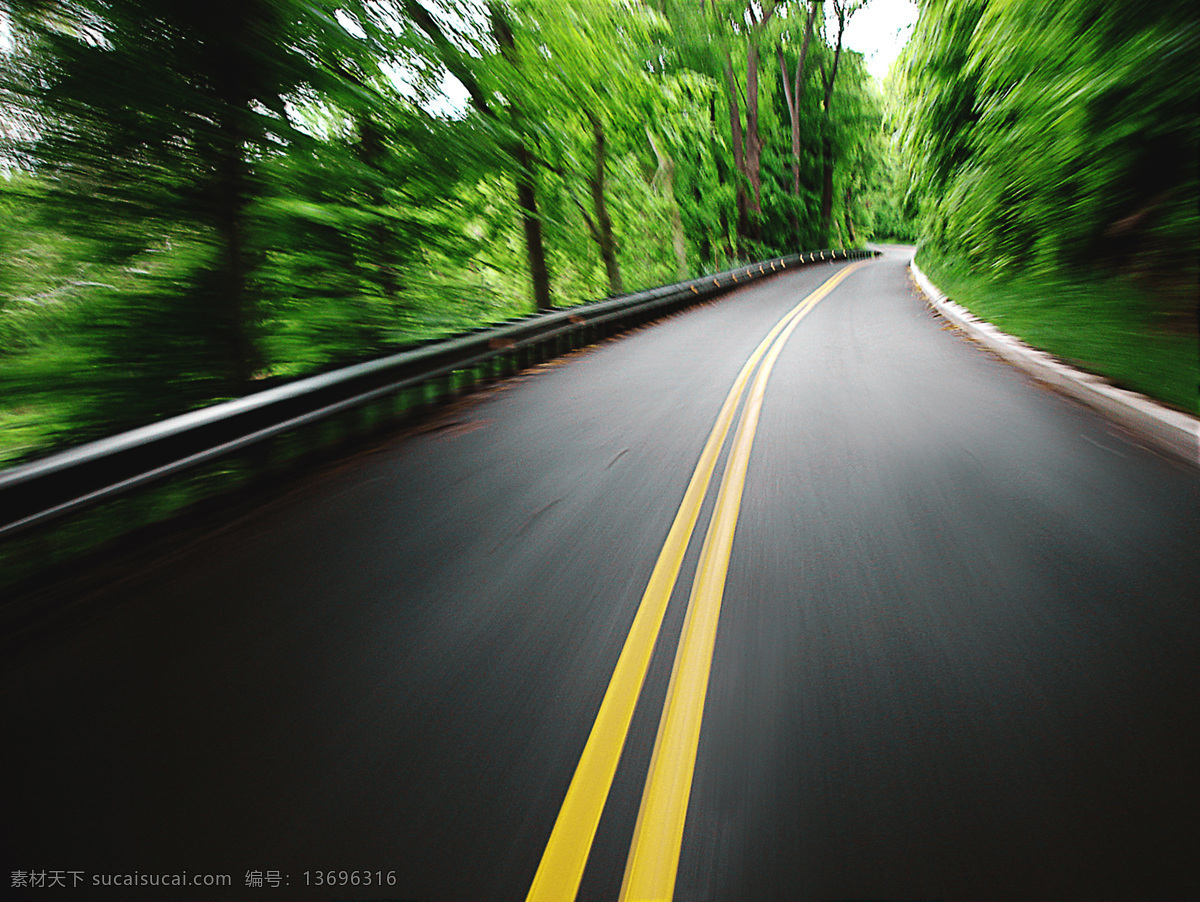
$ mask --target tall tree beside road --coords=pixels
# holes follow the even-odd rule
[[[850,120],[838,120],[833,111],[834,90],[847,78],[843,63],[849,52],[840,41],[846,23],[866,3],[836,2],[829,33],[823,24],[826,6],[814,3],[747,3],[742,0],[714,0],[701,4],[670,2],[663,4],[673,32],[673,52],[667,58],[713,81],[720,88],[714,108],[722,122],[720,139],[727,159],[716,159],[717,172],[731,174],[737,253],[750,256],[775,248],[821,245],[829,242],[835,215],[844,221],[844,194],[833,191],[838,166],[851,162],[837,160],[838,147],[856,140],[843,132]],[[858,81],[851,90],[861,90],[868,78],[864,69],[856,67],[851,77]],[[809,81],[821,78],[819,96],[807,91]]]
[[[824,90],[823,107],[825,118],[825,129],[822,139],[822,159],[821,166],[822,178],[820,214],[822,244],[828,244],[832,231],[834,192],[835,149],[832,122],[832,107],[842,55],[845,29],[852,17],[866,5],[866,0],[832,0],[836,31],[833,55],[827,66],[822,65],[821,77]]]
[[[368,42],[351,35],[328,10],[312,3],[220,0],[195,6],[158,0],[129,0],[121,3],[12,0],[7,4],[19,47],[5,58],[3,82],[13,104],[27,115],[33,127],[7,149],[10,156],[30,167],[48,188],[39,208],[61,228],[86,235],[107,262],[126,264],[148,253],[172,251],[165,266],[135,266],[140,275],[118,298],[94,305],[86,339],[88,363],[108,390],[96,393],[103,419],[143,417],[161,403],[163,391],[177,394],[176,402],[246,392],[261,364],[261,300],[256,282],[263,251],[252,241],[252,206],[262,193],[261,160],[286,144],[308,139],[289,119],[287,102],[307,91],[332,96],[354,91],[360,102],[370,102]]]
[[[616,5],[608,0],[578,0],[570,4],[532,0],[524,0],[511,8],[522,56],[536,62],[524,70],[521,89],[527,107],[537,115],[539,144],[550,172],[558,177],[562,189],[571,199],[600,255],[610,293],[619,295],[624,289],[619,260],[618,240],[608,197],[613,154],[628,150],[640,140],[645,111],[654,88],[647,62],[661,33],[663,21],[649,8]]]
[[[814,30],[820,5],[817,0],[810,0],[803,13],[803,35],[799,48],[795,52],[794,69],[790,71],[785,56],[782,41],[776,49],[785,101],[787,107],[791,129],[791,155],[792,177],[791,193],[798,210],[793,215],[793,230],[799,231],[798,209],[801,193],[802,146],[801,141],[801,109],[807,83],[807,64]]]
[[[448,70],[466,90],[474,109],[493,123],[499,133],[499,145],[512,162],[513,176],[524,236],[526,259],[537,309],[548,309],[552,304],[551,278],[547,260],[541,215],[538,206],[538,165],[532,132],[538,127],[525,107],[519,86],[525,68],[536,64],[522,57],[509,10],[499,2],[489,2],[486,10],[489,27],[485,36],[486,44],[476,39],[474,56],[466,51],[464,34],[451,34],[447,26],[416,0],[400,0],[404,18],[428,38],[427,53]]]

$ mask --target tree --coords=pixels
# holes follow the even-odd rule
[[[525,56],[538,56],[538,64],[526,72],[525,95],[541,117],[543,141],[554,146],[550,154],[557,162],[549,168],[559,176],[584,220],[589,235],[598,247],[611,294],[624,292],[618,257],[618,244],[607,199],[606,182],[613,131],[635,131],[652,89],[644,59],[645,47],[653,45],[662,21],[650,10],[632,5],[618,6],[609,0],[577,0],[569,4],[526,0],[515,9],[528,45],[522,51]],[[586,188],[590,204],[581,203],[572,183],[579,180]]]
[[[446,68],[466,89],[473,107],[495,126],[498,144],[513,164],[513,175],[525,239],[527,261],[536,307],[540,310],[552,307],[551,282],[538,206],[537,171],[538,159],[531,146],[536,125],[522,106],[519,87],[526,61],[522,59],[509,12],[496,0],[487,4],[491,48],[483,48],[476,42],[477,57],[467,54],[460,47],[470,40],[460,32],[452,41],[447,29],[417,0],[400,0],[406,17],[428,38],[426,53]],[[487,81],[493,82],[499,90],[492,90]]]
[[[435,119],[399,100],[372,116],[362,109],[345,111],[327,102],[300,112],[320,122],[316,139],[292,146],[259,162],[263,192],[250,211],[255,243],[264,250],[257,277],[264,310],[263,341],[266,360],[271,372],[301,373],[305,368],[353,361],[398,339],[414,322],[425,276],[423,262],[434,255],[455,267],[465,266],[474,246],[462,228],[463,208],[459,187],[471,185],[496,162],[472,149],[485,145],[472,122]]]
[[[739,252],[745,254],[758,245],[762,237],[762,162],[763,144],[760,123],[760,59],[767,29],[777,10],[776,3],[734,2],[719,6],[717,0],[712,0],[715,17],[718,25],[734,42],[725,46],[723,65],[728,104],[731,138],[735,168],[739,176],[737,183],[737,232],[739,240]],[[745,88],[743,93],[737,74],[734,59],[735,48],[745,59]],[[744,98],[744,126],[738,98]]]
[[[835,158],[832,131],[832,104],[838,71],[843,49],[843,39],[845,28],[852,16],[866,6],[866,0],[832,0],[837,27],[834,54],[828,70],[822,64],[821,73],[824,90],[823,108],[825,115],[825,130],[822,146],[822,187],[820,213],[822,244],[828,244],[831,233],[832,215],[834,199],[834,178]]]
[[[0,0],[15,25],[16,50],[0,52],[4,108],[0,154],[26,171],[3,192],[11,221],[0,233],[10,258],[0,264],[0,332],[5,338],[0,407],[71,393],[69,430],[76,439],[246,392],[273,379],[367,356],[393,343],[516,313],[528,283],[537,307],[648,286],[746,258],[817,244],[824,160],[837,159],[828,219],[855,238],[871,227],[864,213],[874,147],[863,72],[814,25],[824,6],[797,0],[479,0],[470,6],[438,0],[249,0],[188,7],[164,0]],[[440,92],[443,80],[458,80],[468,97],[466,110],[452,109]],[[827,99],[804,87],[825,66]],[[762,59],[780,63],[780,79],[762,76]]]
[[[790,122],[792,179],[791,191],[794,203],[798,210],[801,194],[801,151],[801,107],[807,83],[806,68],[815,23],[820,6],[817,0],[810,0],[805,9],[802,41],[796,57],[794,72],[789,83],[789,74],[782,42],[776,49],[784,95]],[[794,211],[792,216],[793,228],[798,237],[799,230],[798,212]]]
[[[163,407],[165,392],[177,392],[184,401],[246,392],[259,369],[261,301],[255,290],[261,251],[251,242],[251,208],[262,190],[260,162],[286,143],[306,140],[287,116],[288,100],[305,91],[356,93],[361,103],[372,99],[362,86],[370,74],[369,42],[353,37],[326,8],[311,3],[221,0],[200,6],[150,0],[121,3],[14,0],[8,6],[21,49],[6,60],[4,85],[36,125],[17,147],[17,155],[50,187],[42,211],[96,239],[105,260],[120,264],[154,249],[174,248],[170,265],[151,270],[90,329],[94,360],[113,376],[105,408],[121,420]],[[156,376],[153,389],[132,389],[128,359],[141,357]]]

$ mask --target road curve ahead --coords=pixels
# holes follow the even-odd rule
[[[21,647],[0,672],[0,855],[13,898],[34,897],[57,879],[81,899],[738,900],[1117,900],[1187,896],[1200,876],[1200,474],[1165,459],[978,348],[930,314],[907,281],[905,252],[891,248],[878,260],[792,271],[521,375],[457,404],[423,428],[365,449],[171,554],[94,589],[82,615]]]

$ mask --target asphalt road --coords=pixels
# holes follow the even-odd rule
[[[907,284],[903,253],[894,250],[850,273],[796,323],[766,380],[757,428],[738,451],[755,386],[745,385],[666,604],[645,648],[648,665],[608,791],[586,780],[598,819],[578,888],[579,900],[617,900],[632,847],[655,849],[637,823],[649,772],[685,789],[671,884],[676,900],[988,900],[1189,898],[1200,888],[1200,474],[1166,460],[942,326]],[[454,406],[422,430],[375,444],[165,557],[95,588],[84,616],[43,633],[5,664],[0,681],[0,846],[6,894],[20,872],[61,876],[76,889],[11,889],[11,898],[523,900],[530,890],[580,761],[636,616],[711,430],[744,365],[778,321],[843,266],[818,266],[781,276],[524,374]],[[652,756],[666,701],[694,709],[694,744]],[[231,887],[100,886],[108,875],[173,875],[230,874]],[[711,658],[690,630],[708,614],[686,615],[693,584],[715,593]],[[706,535],[719,547],[724,521],[727,570],[699,563]],[[731,512],[717,485],[742,465],[745,479]],[[698,662],[698,682],[671,677],[680,648]],[[318,886],[333,870],[361,885]],[[572,897],[557,883],[546,898]]]

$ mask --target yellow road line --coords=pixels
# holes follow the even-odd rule
[[[752,384],[732,445],[696,573],[649,770],[620,895],[621,902],[672,899],[722,599],[747,470],[768,379],[788,337],[814,305],[861,264],[855,264],[842,270],[806,299],[775,338]]]
[[[592,728],[528,894],[526,902],[558,902],[575,899],[591,846],[616,770],[662,621],[720,453],[730,430],[736,409],[755,366],[792,320],[807,311],[806,305],[825,295],[841,278],[843,270],[798,304],[774,326],[741,369],[718,414],[656,562]]]

